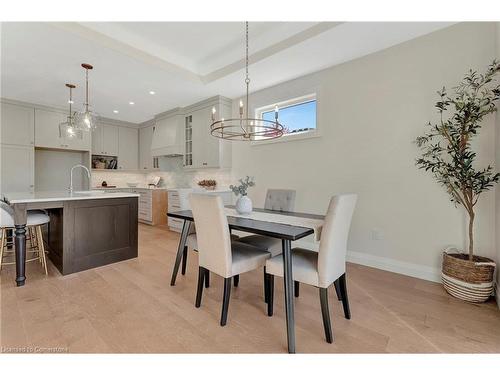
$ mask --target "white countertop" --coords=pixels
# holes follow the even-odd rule
[[[135,187],[126,186],[106,187],[101,186],[97,186],[92,189],[97,190],[106,190],[110,191],[120,189],[120,190],[125,189],[130,189],[149,190],[167,190],[167,188],[161,187],[150,187],[142,185],[139,185]]]
[[[139,194],[124,192],[118,192],[99,190],[89,190],[87,191],[75,191],[71,193],[68,191],[37,191],[33,193],[22,193],[18,192],[8,193],[4,193],[3,196],[10,204],[42,202],[61,201],[83,200],[98,199],[123,198],[130,197],[139,197]]]
[[[191,188],[168,188],[167,191],[184,192],[204,193],[224,193],[231,192],[231,190],[229,189],[221,189],[209,190],[199,187],[195,187]]]

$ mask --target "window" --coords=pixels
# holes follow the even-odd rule
[[[309,95],[304,97],[293,99],[277,104],[279,108],[279,122],[284,126],[284,137],[288,138],[296,135],[314,132],[317,128],[316,119],[316,114],[317,106],[316,95]],[[275,117],[275,113],[274,110],[275,104],[274,104],[258,109],[256,112],[257,117],[265,120],[274,121]]]

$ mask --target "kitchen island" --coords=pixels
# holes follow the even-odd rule
[[[74,191],[19,193],[5,193],[3,199],[14,208],[15,230],[16,281],[18,286],[25,285],[26,237],[26,219],[28,210],[41,209],[46,210],[50,217],[50,222],[44,230],[44,236],[49,252],[49,257],[58,270],[64,275],[120,261],[137,257],[138,251],[138,202],[139,194],[124,192],[91,191]]]

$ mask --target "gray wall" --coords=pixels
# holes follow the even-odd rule
[[[54,191],[67,189],[69,185],[69,176],[71,168],[77,164],[82,164],[88,166],[88,153],[84,152],[47,150],[41,149],[35,149],[35,185],[37,191]],[[73,182],[75,190],[86,190],[88,187],[87,177],[83,178],[83,170],[74,171],[74,180]]]
[[[429,174],[414,167],[418,151],[413,140],[424,132],[426,122],[439,119],[434,105],[438,98],[436,92],[444,85],[449,88],[457,84],[469,69],[485,70],[495,56],[496,23],[461,23],[370,55],[254,93],[249,100],[255,108],[313,92],[317,92],[318,106],[317,121],[323,135],[318,138],[254,146],[244,142],[233,142],[233,175],[239,177],[247,175],[255,176],[257,185],[248,192],[257,208],[264,203],[266,188],[292,188],[297,190],[296,210],[308,212],[325,212],[331,195],[344,192],[357,192],[359,198],[351,230],[349,245],[349,260],[424,278],[440,281],[441,252],[448,244],[464,248],[466,218],[462,210],[454,207],[443,188]],[[495,233],[495,193],[490,192],[483,195],[478,206],[475,234],[478,254],[496,258]],[[474,145],[478,151],[478,166],[490,165],[495,159],[495,117],[485,120],[483,130]],[[238,115],[237,100],[233,100],[233,114]]]

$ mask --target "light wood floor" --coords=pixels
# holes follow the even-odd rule
[[[26,287],[14,287],[15,268],[10,265],[1,271],[1,345],[3,349],[14,347],[45,348],[60,348],[69,352],[146,352],[169,353],[199,352],[246,353],[286,353],[286,336],[281,278],[276,281],[275,314],[272,318],[266,316],[262,293],[262,271],[257,271],[242,275],[238,289],[233,287],[227,327],[218,326],[222,293],[222,279],[212,276],[212,286],[205,290],[202,307],[196,310],[194,304],[197,269],[197,253],[190,252],[186,277],[179,275],[175,288],[169,285],[178,236],[167,229],[140,225],[139,258],[63,277],[51,264],[47,278],[37,263],[28,264]],[[441,285],[367,267],[349,264],[347,274],[352,317],[349,322],[343,318],[341,305],[336,299],[334,289],[330,293],[330,305],[335,342],[328,345],[324,339],[318,292],[315,288],[302,285],[300,298],[295,300],[297,352],[363,353],[376,352],[410,353],[459,352],[500,352],[500,312],[494,302],[477,305],[464,303],[446,295]]]

